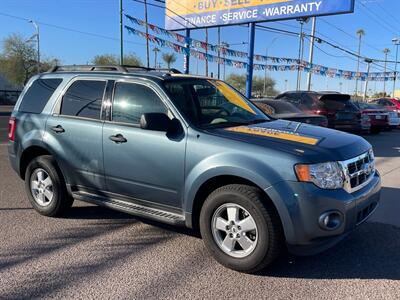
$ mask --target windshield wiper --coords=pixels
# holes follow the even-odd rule
[[[250,123],[246,122],[219,122],[221,123],[209,124],[202,125],[203,128],[212,128],[227,127],[240,126],[244,125],[248,125]]]

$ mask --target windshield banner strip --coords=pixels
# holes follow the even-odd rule
[[[235,105],[255,115],[256,113],[241,96],[225,83],[221,81],[208,80],[209,83],[216,87],[221,94],[230,102]]]
[[[240,126],[238,127],[233,127],[225,129],[225,130],[233,132],[243,133],[253,135],[263,136],[296,142],[311,145],[317,145],[320,139],[299,135],[301,134],[291,132],[265,128],[259,127],[252,127]]]

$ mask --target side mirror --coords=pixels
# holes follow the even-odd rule
[[[171,121],[167,115],[163,113],[146,113],[141,115],[140,122],[140,128],[143,129],[157,131],[163,131],[167,132],[169,130],[171,123]]]

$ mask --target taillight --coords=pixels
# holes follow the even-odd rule
[[[15,137],[16,125],[16,118],[14,117],[10,117],[8,127],[8,138],[10,141],[14,141]]]
[[[322,115],[327,115],[328,113],[328,111],[326,110],[320,109],[316,109],[318,110],[313,110],[314,115],[315,114]]]

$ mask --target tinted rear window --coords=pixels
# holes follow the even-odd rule
[[[75,116],[80,117],[95,119],[99,119],[100,117],[101,108],[102,100],[106,83],[105,81],[77,80],[71,85],[65,94],[62,101],[61,110],[61,115]]]
[[[25,94],[19,107],[19,111],[23,112],[32,113],[37,113],[35,114],[41,113],[44,107],[48,101],[62,81],[62,79],[38,79],[34,81]]]

